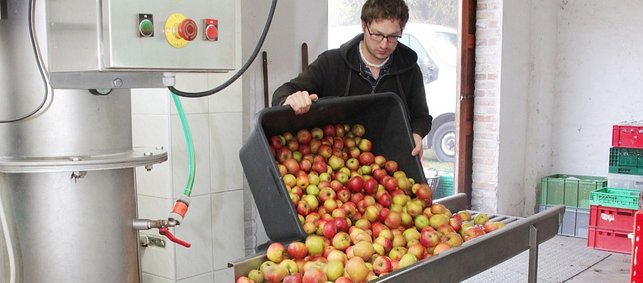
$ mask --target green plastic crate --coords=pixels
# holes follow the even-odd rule
[[[590,204],[617,208],[621,208],[634,210],[638,210],[639,208],[640,191],[636,190],[629,189],[611,188],[603,188],[591,192],[590,197]]]
[[[609,172],[614,173],[636,175],[643,175],[643,149],[638,149],[624,148],[610,147],[609,168]]]
[[[437,199],[453,195],[454,193],[454,179],[453,175],[440,175],[438,184],[437,188],[434,188],[433,197],[433,199]]]
[[[570,207],[589,209],[590,205],[589,201],[591,192],[597,189],[603,188],[607,186],[607,177],[588,176],[561,174],[546,176],[541,179],[540,194],[540,205],[564,205]]]

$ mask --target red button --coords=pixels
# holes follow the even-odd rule
[[[205,36],[206,34],[206,39],[209,40],[215,41],[218,40],[218,30],[216,26],[214,25],[209,25],[206,27]]]
[[[179,24],[178,28],[178,32],[179,36],[185,40],[190,41],[191,41],[196,38],[198,32],[198,28],[197,25],[194,20],[190,19],[185,19]]]

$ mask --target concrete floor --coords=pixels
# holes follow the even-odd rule
[[[629,282],[631,265],[631,254],[614,253],[588,248],[586,239],[563,236],[558,235],[553,238],[541,244],[538,251],[538,263],[537,282],[547,283],[560,282],[580,283],[591,282]],[[528,252],[526,251],[484,272],[478,274],[464,281],[465,283],[492,282],[528,282]]]

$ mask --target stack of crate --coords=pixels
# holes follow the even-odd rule
[[[630,236],[633,232],[635,214],[639,209],[640,198],[643,187],[643,122],[634,122],[636,123],[614,125],[612,135],[612,145],[610,149],[608,183],[606,188],[592,192],[590,198],[590,224],[588,232],[588,247],[615,252],[631,253],[632,243]]]
[[[607,178],[603,177],[574,175],[561,174],[557,174],[541,178],[540,191],[539,210],[542,211],[550,207],[558,205],[565,205],[566,209],[561,223],[559,227],[559,234],[562,235],[583,238],[587,238],[590,217],[590,206],[589,202],[590,194],[593,191],[607,186]]]

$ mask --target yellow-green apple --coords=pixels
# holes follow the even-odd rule
[[[304,242],[298,241],[294,241],[290,243],[289,243],[286,251],[288,255],[292,258],[298,259],[303,258],[308,254],[308,251],[306,246]]]
[[[308,235],[305,241],[305,244],[308,250],[308,254],[313,256],[317,256],[322,255],[324,248],[324,241],[322,237],[317,235]]]
[[[361,218],[354,222],[353,226],[361,229],[365,231],[371,229],[371,222],[366,218]]]
[[[376,238],[375,237],[374,243],[381,245],[384,249],[386,253],[387,252],[390,251],[393,246],[392,244],[392,240],[381,235]]]
[[[449,246],[454,247],[456,247],[462,245],[463,241],[463,239],[461,235],[459,233],[455,232],[450,232],[446,234],[446,242]]]
[[[328,253],[327,257],[326,257],[328,261],[337,260],[335,261],[340,261],[343,263],[345,263],[348,259],[347,255],[343,251],[335,249],[329,253]]]
[[[414,225],[414,221],[412,216],[406,212],[404,211],[402,211],[400,215],[401,215],[401,223],[403,227],[409,227]]]
[[[381,244],[375,242],[374,241],[373,246],[375,252],[373,256],[382,255],[386,255],[387,252]]]
[[[371,242],[365,241],[360,241],[353,245],[353,249],[352,249],[354,256],[361,257],[364,261],[368,261],[373,255],[375,252],[374,248]]]
[[[345,166],[352,171],[356,171],[358,170],[360,166],[359,162],[357,158],[352,157],[345,161]]]
[[[380,275],[385,274],[389,272],[391,272],[392,268],[391,259],[385,255],[381,255],[373,259],[373,271],[376,275]]]
[[[469,211],[465,210],[461,210],[456,213],[460,215],[462,220],[465,221],[470,221],[471,219],[471,215]]]
[[[354,124],[351,128],[351,133],[356,137],[363,137],[366,131],[364,125],[362,124],[356,123],[358,124]]]
[[[388,256],[391,260],[395,260],[399,261],[402,256],[407,253],[407,251],[406,247],[400,246],[396,247],[394,247],[389,251]]]
[[[341,168],[345,166],[345,162],[342,158],[335,155],[331,155],[328,160],[328,164],[332,169],[333,171],[337,171]]]
[[[310,211],[315,211],[317,210],[319,206],[319,202],[316,196],[314,195],[307,194],[302,197],[302,201],[307,202],[310,208]],[[301,201],[300,202],[301,204]]]
[[[488,215],[482,212],[478,212],[474,217],[474,221],[473,219],[475,225],[485,225],[483,224],[489,220],[489,219]]]
[[[285,247],[282,243],[278,242],[272,242],[267,249],[266,254],[267,258],[271,261],[277,263],[279,263],[286,258],[286,249]]]
[[[444,235],[445,235],[450,232],[455,232],[455,231],[451,225],[447,224],[442,224],[439,228],[438,226],[437,231]]]
[[[306,233],[306,234],[310,235],[315,233],[317,229],[317,225],[315,223],[311,222],[305,222],[303,225],[303,229]]]
[[[353,282],[365,282],[370,271],[362,258],[357,256],[349,259],[345,266],[345,270],[349,277]]]
[[[401,247],[403,247],[407,245],[407,242],[405,237],[400,233],[396,233],[396,231],[399,232],[399,230],[394,230],[392,242],[392,246],[395,247],[403,246]]]
[[[288,272],[286,268],[282,266],[278,265],[269,265],[271,266],[266,266],[263,270],[264,279],[268,282],[273,283],[277,283],[282,281],[288,274]]]
[[[351,242],[350,237],[348,233],[343,231],[335,234],[335,235],[332,239],[332,246],[336,248],[338,250],[345,251],[351,244]]]
[[[326,276],[328,281],[334,281],[338,278],[342,276],[344,273],[344,264],[342,261],[336,260],[330,260],[324,265],[323,270]]]
[[[430,226],[436,229],[443,225],[448,225],[449,221],[450,218],[445,214],[432,214],[434,215],[430,216],[429,221]]]
[[[406,177],[405,176],[403,177],[396,178],[397,183],[399,188],[409,194],[411,193],[412,189],[412,184],[410,180]]]
[[[248,274],[248,278],[252,280],[257,283],[261,283],[265,281],[264,280],[263,272],[257,269],[252,269]]]
[[[425,227],[431,227],[430,224],[429,219],[426,215],[422,214],[415,216],[414,223],[415,227],[419,230],[421,230]]]
[[[363,152],[368,152],[372,151],[372,146],[373,146],[371,141],[365,138],[361,138],[358,143],[357,147]]]
[[[286,186],[291,188],[295,186],[296,186],[297,182],[295,175],[288,173],[289,174],[285,174],[282,178],[283,181]]]
[[[421,235],[419,231],[416,228],[412,227],[404,230],[403,233],[402,233],[407,242],[409,242],[413,240],[419,240]]]
[[[313,184],[308,184],[310,185],[306,186],[306,190],[305,191],[307,195],[312,195],[317,197],[320,194],[320,190],[318,186]]]
[[[412,265],[417,262],[417,258],[413,254],[407,253],[400,258],[398,265],[398,269],[399,269]]]
[[[431,213],[434,214],[443,214],[447,213],[447,209],[446,206],[440,203],[433,203],[431,206]]]
[[[411,216],[415,217],[421,214],[424,208],[424,204],[422,200],[418,199],[413,199],[409,201],[408,201],[406,205],[406,210]]]
[[[288,274],[293,274],[297,272],[299,272],[297,263],[294,260],[290,259],[285,259],[279,263],[279,265],[285,268],[288,272]]]

